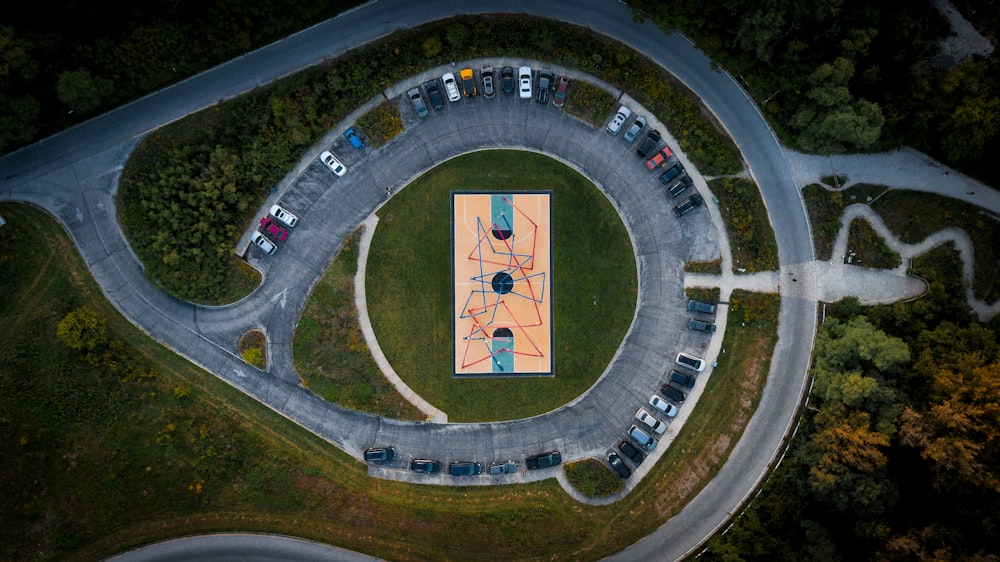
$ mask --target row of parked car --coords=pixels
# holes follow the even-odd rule
[[[635,150],[638,157],[646,159],[646,165],[649,170],[663,170],[659,175],[659,181],[672,198],[677,198],[694,184],[682,164],[675,157],[669,146],[662,142],[661,134],[655,129],[649,129]],[[610,134],[617,135],[634,113],[627,106],[621,105],[606,127]],[[635,142],[640,133],[647,128],[648,123],[645,117],[637,115],[623,135],[624,140],[630,144]],[[699,194],[694,193],[673,207],[676,216],[681,217],[701,205],[704,201]]]
[[[634,415],[638,423],[633,423],[627,430],[626,437],[619,440],[617,444],[617,451],[612,450],[607,456],[607,460],[612,469],[622,478],[631,477],[632,469],[622,460],[623,455],[636,469],[648,453],[658,445],[658,439],[667,429],[669,422],[659,419],[644,407],[640,407]],[[697,373],[704,371],[706,364],[704,359],[682,352],[677,355],[675,361],[681,369],[671,369],[666,383],[661,384],[660,395],[654,394],[649,397],[649,404],[653,410],[666,418],[671,419],[677,415],[680,406],[686,400],[687,392],[695,385]],[[715,314],[716,304],[690,299],[687,310],[701,314]],[[692,319],[688,325],[693,330],[711,333],[715,331],[715,323]]]
[[[528,470],[534,470],[553,467],[562,463],[561,453],[557,451],[548,452],[526,457],[525,465]],[[474,476],[483,474],[484,470],[482,463],[475,461],[456,461],[448,464],[448,473],[453,476]],[[367,448],[364,453],[365,462],[380,464],[392,461],[396,458],[396,450],[392,447]],[[410,461],[409,469],[415,472],[429,474],[440,472],[443,466],[440,461],[433,459],[425,459],[415,458]],[[491,463],[486,471],[489,475],[495,476],[517,472],[517,463],[512,460]]]
[[[562,107],[566,100],[571,80],[568,76],[556,76],[551,70],[541,69],[536,73],[528,66],[519,67],[516,71],[513,67],[502,67],[498,73],[491,65],[480,69],[476,79],[476,72],[472,67],[460,70],[458,80],[452,72],[444,73],[439,80],[435,78],[407,90],[406,95],[420,119],[426,117],[429,112],[423,93],[435,111],[444,108],[444,98],[453,103],[459,101],[463,96],[469,98],[479,95],[480,91],[485,98],[494,98],[499,88],[506,96],[512,96],[516,89],[520,99],[534,99],[541,104],[547,104],[550,100],[555,107]]]

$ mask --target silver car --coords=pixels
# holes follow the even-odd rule
[[[414,108],[419,118],[427,117],[428,111],[418,88],[412,88],[407,92],[407,96]]]

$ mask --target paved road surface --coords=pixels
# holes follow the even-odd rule
[[[462,126],[463,119],[434,116],[382,150],[379,158],[399,164],[393,168],[359,159],[342,181],[323,176],[325,170],[310,161],[296,183],[302,198],[312,204],[295,236],[271,263],[264,286],[245,301],[231,307],[211,308],[187,305],[155,290],[144,278],[115,221],[114,194],[117,176],[131,149],[143,133],[200,108],[393,31],[452,14],[497,11],[497,2],[408,2],[374,2],[42,142],[0,159],[0,198],[29,201],[53,212],[68,228],[107,296],[137,326],[271,407],[355,455],[371,444],[395,444],[409,453],[489,461],[515,451],[520,455],[556,447],[569,459],[600,454],[607,450],[657,383],[677,350],[699,344],[683,327],[676,311],[683,305],[680,264],[687,256],[676,253],[689,239],[693,248],[709,236],[710,224],[703,214],[684,218],[692,228],[679,230],[662,195],[652,188],[641,164],[620,166],[621,161],[635,158],[620,141],[531,102],[473,100],[450,106],[447,111],[489,119],[490,126],[478,131]],[[302,390],[289,366],[289,332],[307,295],[304,289],[319,275],[340,241],[381,203],[387,186],[401,188],[411,177],[460,151],[515,145],[551,154],[584,169],[618,207],[632,234],[640,264],[640,312],[609,371],[587,396],[551,414],[530,420],[493,424],[411,424],[340,410]],[[503,10],[535,13],[587,25],[648,53],[702,96],[742,149],[775,222],[783,269],[812,261],[809,229],[791,170],[776,139],[739,87],[727,76],[712,70],[708,60],[680,35],[665,35],[649,23],[636,24],[623,4],[587,0],[565,14],[557,4],[522,1],[502,4]],[[815,325],[815,293],[782,286],[781,337],[760,408],[720,475],[680,514],[655,533],[621,554],[636,559],[676,559],[697,545],[726,519],[765,473],[791,423],[803,389]],[[263,377],[232,354],[233,337],[250,325],[264,327],[272,338],[274,368]],[[327,244],[302,243],[311,234],[324,236]],[[415,476],[398,470],[402,479]]]

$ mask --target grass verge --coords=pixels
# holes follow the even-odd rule
[[[603,497],[611,495],[622,489],[624,485],[622,479],[610,470],[599,459],[589,458],[564,465],[567,479],[574,488],[584,495],[591,497]]]
[[[572,115],[598,128],[603,126],[605,120],[615,106],[615,97],[604,90],[582,80],[575,80],[572,84],[572,90],[568,96],[564,108],[565,113]]]
[[[710,261],[698,262],[685,262],[683,268],[684,272],[699,273],[703,273],[721,275],[721,258]]]
[[[423,420],[426,416],[403,398],[385,378],[372,357],[362,335],[355,305],[354,282],[359,254],[358,243],[361,233],[360,229],[349,237],[312,290],[297,324],[292,342],[293,362],[305,385],[313,392],[328,401],[353,409],[399,419]]]
[[[883,269],[893,269],[899,266],[902,262],[900,254],[891,250],[888,246],[884,238],[878,235],[866,219],[855,219],[849,227],[848,242],[848,250],[854,252],[854,259],[864,267]]]
[[[734,269],[749,272],[770,271],[778,269],[778,254],[777,245],[765,205],[756,184],[750,180],[736,177],[728,177],[709,180],[708,185],[713,194],[718,200],[718,205],[726,226],[731,248]]]
[[[632,321],[637,299],[636,265],[631,241],[613,205],[586,178],[549,157],[521,151],[483,151],[465,155],[438,166],[402,190],[379,211],[380,220],[369,256],[366,284],[370,319],[386,357],[413,390],[449,415],[449,421],[480,421],[514,419],[540,414],[565,404],[586,390],[603,373]],[[552,292],[554,312],[553,377],[453,379],[451,216],[451,190],[507,190],[518,189],[551,189]],[[420,318],[419,329],[399,329],[411,325]]]
[[[838,234],[843,227],[841,217],[846,206],[857,203],[868,203],[887,191],[888,187],[863,184],[859,184],[840,191],[832,191],[819,184],[809,184],[802,191],[812,227],[814,248],[817,259],[823,261],[832,260],[832,251],[834,243]]]
[[[553,480],[514,486],[455,488],[409,485],[370,478],[362,464],[154,342],[124,319],[104,298],[62,228],[46,214],[26,206],[2,204],[0,210],[10,223],[0,230],[0,310],[6,328],[0,335],[1,415],[5,425],[0,447],[5,469],[0,474],[0,540],[9,559],[97,560],[148,542],[207,532],[250,532],[288,534],[396,560],[441,560],[474,557],[481,560],[554,559],[597,560],[645,535],[676,513],[714,474],[741,433],[759,395],[777,329],[764,310],[743,328],[732,314],[723,347],[729,350],[713,373],[702,398],[713,407],[696,409],[686,429],[635,492],[611,506],[588,507],[571,500]],[[70,310],[86,304],[106,316],[108,337],[122,341],[159,376],[138,381],[122,381],[95,367],[55,338],[56,322]],[[777,297],[764,295],[770,315],[777,315]],[[463,533],[455,534],[455,520],[462,520]]]

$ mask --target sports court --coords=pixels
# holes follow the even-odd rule
[[[453,192],[452,196],[454,328],[454,376],[552,376],[552,329],[550,192]]]

